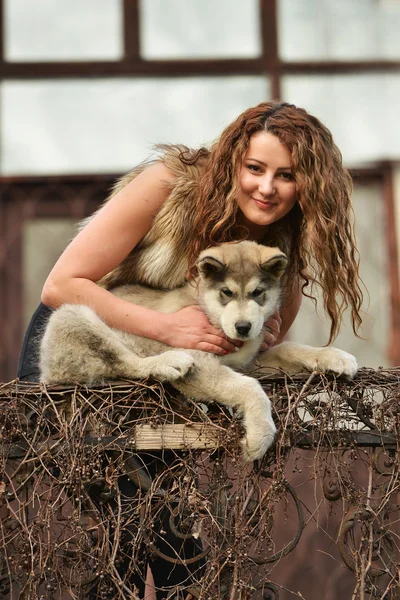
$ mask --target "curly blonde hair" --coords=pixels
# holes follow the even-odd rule
[[[287,103],[267,102],[247,110],[225,129],[220,137],[209,149],[201,148],[193,154],[182,153],[180,159],[186,164],[193,164],[199,161],[205,161],[205,168],[195,194],[196,206],[194,228],[196,232],[189,249],[189,261],[192,267],[201,250],[221,242],[238,240],[246,237],[247,233],[243,228],[238,230],[238,205],[236,200],[239,189],[238,174],[246,153],[252,135],[263,130],[276,136],[291,152],[292,170],[296,183],[296,205],[284,218],[267,227],[262,243],[279,246],[289,257],[288,281],[301,277],[303,294],[312,298],[312,288],[314,284],[320,286],[325,310],[331,321],[329,344],[336,337],[340,329],[343,311],[350,306],[353,330],[356,335],[362,321],[360,314],[363,295],[360,287],[359,270],[359,255],[356,247],[353,224],[354,220],[351,202],[352,181],[348,171],[343,167],[341,154],[334,142],[330,131],[316,118],[308,114],[305,110]],[[311,283],[311,291],[305,290]]]

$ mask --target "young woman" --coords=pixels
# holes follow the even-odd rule
[[[18,371],[19,378],[38,381],[39,373],[35,348],[39,332],[50,310],[64,303],[88,304],[112,327],[162,341],[174,347],[198,349],[218,354],[233,352],[240,341],[230,339],[210,324],[198,306],[192,306],[168,315],[131,304],[112,295],[109,291],[122,283],[141,282],[151,286],[169,288],[181,285],[193,273],[195,260],[201,250],[221,242],[251,239],[267,245],[279,246],[290,258],[285,283],[286,291],[281,311],[266,323],[264,349],[283,341],[299,309],[302,293],[311,282],[320,285],[325,310],[331,321],[330,342],[339,331],[343,309],[350,306],[354,332],[361,323],[360,310],[362,299],[358,276],[358,258],[352,226],[351,179],[342,164],[341,155],[326,127],[304,110],[289,104],[268,102],[247,110],[229,125],[210,149],[190,150],[182,146],[161,146],[157,160],[139,166],[117,184],[112,195],[101,209],[87,221],[53,268],[43,288],[42,303],[34,317],[25,338]]]

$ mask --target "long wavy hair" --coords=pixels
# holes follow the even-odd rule
[[[209,149],[201,148],[192,154],[182,153],[180,159],[186,164],[194,164],[198,161],[205,161],[204,171],[195,193],[196,206],[194,228],[196,232],[189,249],[189,262],[192,267],[200,251],[221,242],[238,240],[246,237],[247,231],[238,227],[238,205],[236,201],[239,189],[238,175],[252,135],[262,130],[271,133],[290,149],[292,170],[296,184],[296,204],[286,216],[266,228],[262,243],[279,246],[290,257],[286,288],[290,294],[290,280],[301,278],[303,295],[313,298],[313,285],[320,286],[325,311],[331,320],[329,344],[336,337],[340,329],[343,311],[350,306],[353,330],[356,335],[362,321],[360,314],[363,297],[359,277],[359,259],[353,228],[354,218],[351,202],[352,181],[348,171],[343,167],[341,154],[334,142],[330,131],[317,119],[302,109],[288,103],[266,102],[247,110],[225,129],[220,137]]]

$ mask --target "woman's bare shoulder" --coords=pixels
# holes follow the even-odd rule
[[[168,197],[173,186],[174,178],[171,171],[161,162],[149,166],[109,200],[80,231],[64,252],[53,269],[50,279],[55,278],[84,278],[93,281],[98,281],[118,265],[132,250],[149,231],[158,212]]]
[[[162,162],[158,162],[150,165],[119,189],[102,208],[99,212],[96,218],[103,213],[109,217],[111,213],[116,216],[119,221],[125,218],[131,218],[135,219],[141,214],[153,217],[170,194],[174,184],[175,178],[171,170]]]

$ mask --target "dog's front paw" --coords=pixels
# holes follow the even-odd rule
[[[242,452],[242,456],[245,462],[250,462],[262,458],[268,449],[273,443],[276,433],[276,428],[269,410],[260,418],[256,419],[245,419],[246,429],[246,434],[241,441]]]
[[[323,372],[332,372],[338,375],[342,375],[348,379],[353,379],[358,369],[356,358],[352,355],[342,350],[333,347],[329,347],[321,350],[317,360],[317,369]]]
[[[157,356],[157,362],[152,371],[152,376],[158,379],[171,382],[184,377],[194,366],[194,358],[184,351],[178,350],[171,350]]]

